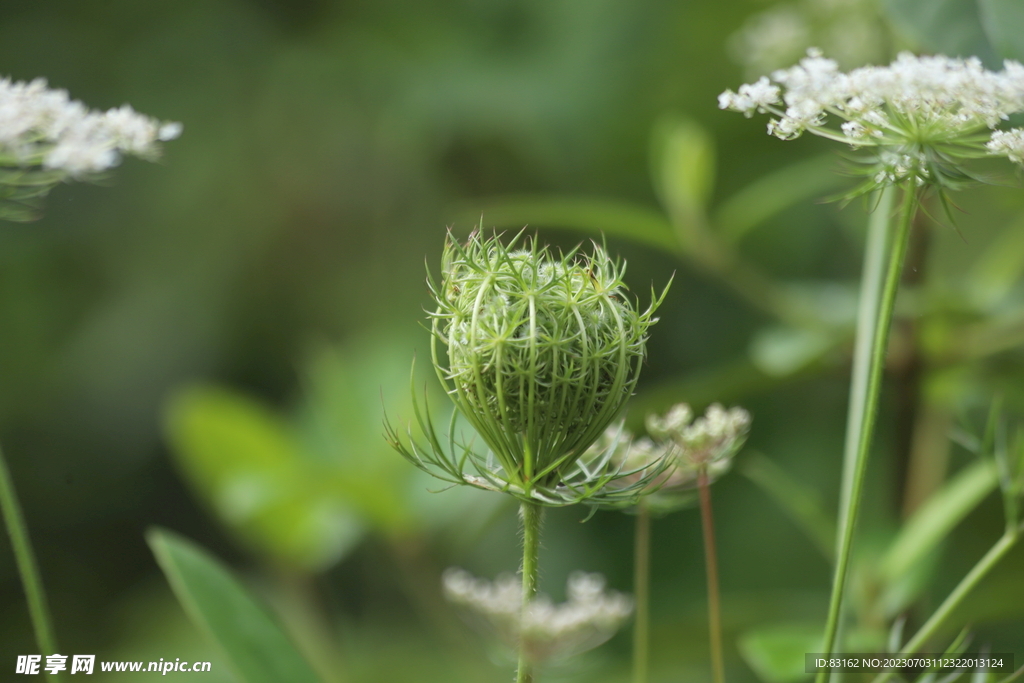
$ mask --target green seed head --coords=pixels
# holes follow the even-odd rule
[[[441,282],[430,284],[438,308],[432,315],[435,341],[433,360],[439,375],[459,408],[487,444],[511,483],[525,491],[559,484],[563,474],[603,432],[634,390],[644,356],[646,340],[659,299],[641,314],[627,297],[623,282],[624,264],[614,261],[596,243],[590,256],[576,250],[559,256],[533,242],[523,249],[502,245],[497,236],[485,237],[475,232],[464,246],[449,237],[444,251]]]

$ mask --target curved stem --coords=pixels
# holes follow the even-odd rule
[[[698,479],[706,567],[709,617],[709,633],[713,678],[714,683],[724,683],[725,679],[721,627],[717,558],[710,490],[706,467],[701,467]]]
[[[901,649],[899,655],[915,654],[939,631],[963,600],[981,581],[996,564],[1013,548],[1024,532],[1024,524],[1006,532],[993,547],[989,550],[960,582],[927,621]],[[883,683],[891,677],[893,672],[885,672],[877,676],[874,683]]]
[[[46,596],[22,512],[2,450],[0,450],[0,507],[10,539],[25,594],[37,644],[42,655],[57,654],[57,648]]]
[[[869,226],[851,384],[851,397],[848,419],[835,571],[822,651],[826,657],[834,651],[843,603],[843,598],[870,447],[877,415],[890,328],[903,264],[917,202],[916,190],[907,184],[891,244],[887,249],[888,218],[895,188],[886,188]],[[824,683],[829,674],[826,670],[817,675],[817,683]]]
[[[522,521],[523,535],[522,587],[523,597],[523,610],[536,597],[539,572],[538,560],[543,509],[539,504],[523,501],[520,507],[520,512]],[[529,659],[525,645],[521,639],[516,683],[534,683],[534,674],[532,664]]]
[[[635,526],[634,571],[634,589],[636,605],[633,646],[633,683],[648,683],[649,657],[649,602],[650,570],[650,512],[645,500],[641,499],[637,510]]]

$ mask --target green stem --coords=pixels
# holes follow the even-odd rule
[[[717,557],[711,501],[710,488],[706,467],[701,467],[698,477],[698,482],[706,567],[708,598],[710,650],[714,683],[724,683],[725,679],[721,627]]]
[[[1014,529],[1008,530],[959,583],[927,621],[901,649],[899,654],[903,655],[916,654],[939,631],[968,594],[974,589],[995,565],[1013,548],[1024,532],[1024,524]],[[875,683],[883,683],[892,677],[892,672],[884,672],[875,678]]]
[[[917,202],[916,190],[909,185],[904,188],[903,200],[892,239],[888,239],[888,224],[895,188],[885,188],[869,225],[852,373],[850,406],[848,418],[835,571],[822,651],[826,657],[834,651],[843,603],[844,593],[870,447],[877,415],[890,328],[903,264]],[[817,675],[817,683],[824,683],[828,676],[827,670]]]
[[[26,598],[37,644],[43,656],[57,653],[55,638],[44,589],[30,541],[27,528],[5,458],[0,449],[0,507],[10,539]],[[50,678],[57,680],[58,676],[54,675]]]
[[[538,560],[543,509],[539,504],[523,501],[520,508],[523,532],[523,551],[522,576],[523,606],[524,610],[537,593],[539,571]],[[525,644],[521,640],[516,683],[533,683],[534,679],[533,667],[528,655]]]
[[[649,602],[650,570],[650,512],[645,500],[641,499],[637,510],[635,526],[634,571],[634,588],[636,607],[633,647],[633,683],[648,683],[649,657]]]

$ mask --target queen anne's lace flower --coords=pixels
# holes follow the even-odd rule
[[[612,456],[609,465],[619,471],[639,473],[624,477],[623,481],[637,480],[656,466],[656,475],[646,477],[645,494],[648,506],[662,512],[667,512],[689,504],[701,470],[705,472],[709,481],[714,481],[731,469],[733,458],[745,442],[751,421],[749,413],[738,406],[727,410],[717,403],[710,406],[703,417],[695,419],[692,409],[686,404],[676,404],[662,417],[654,414],[647,416],[646,425],[650,437],[636,438],[620,424],[612,425],[594,446],[587,458],[594,459],[611,448]]]
[[[445,572],[443,579],[446,596],[451,602],[468,608],[485,618],[507,644],[515,649],[522,646],[531,660],[537,662],[570,656],[596,647],[612,636],[632,612],[633,604],[631,598],[613,591],[605,592],[605,580],[601,575],[576,572],[569,577],[567,588],[568,602],[555,605],[547,596],[540,595],[523,605],[521,581],[511,575],[502,575],[494,583],[474,577],[463,569],[451,568]]]
[[[867,66],[843,74],[836,63],[812,48],[804,59],[791,68],[775,71],[770,78],[740,87],[738,94],[728,90],[719,96],[719,107],[751,115],[755,112],[768,112],[777,116],[768,123],[768,132],[784,140],[797,138],[805,131],[860,147],[876,147],[889,153],[875,157],[874,182],[889,183],[912,178],[919,184],[935,180],[941,184],[955,166],[954,160],[991,154],[1004,156],[1024,166],[1022,129],[990,132],[1013,114],[1024,111],[1024,65],[1007,60],[1001,72],[986,71],[977,58],[958,59],[941,56],[917,56],[903,52],[890,66]],[[844,120],[839,130],[827,126],[830,116]]]
[[[45,80],[37,79],[27,83],[0,79],[0,165],[27,168],[35,167],[64,172],[76,178],[105,171],[118,164],[123,154],[153,158],[158,152],[158,142],[175,139],[183,129],[179,123],[164,123],[136,112],[128,105],[102,112],[90,110],[81,103],[70,99],[66,90],[49,89]]]

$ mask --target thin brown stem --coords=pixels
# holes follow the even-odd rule
[[[634,588],[636,607],[633,647],[633,683],[648,683],[649,657],[649,613],[650,559],[650,512],[645,500],[641,499],[637,509],[635,529],[634,572]]]
[[[698,483],[706,565],[709,619],[709,635],[713,677],[714,683],[724,683],[725,679],[721,629],[719,589],[716,547],[710,489],[706,467],[702,467],[698,476]]]

